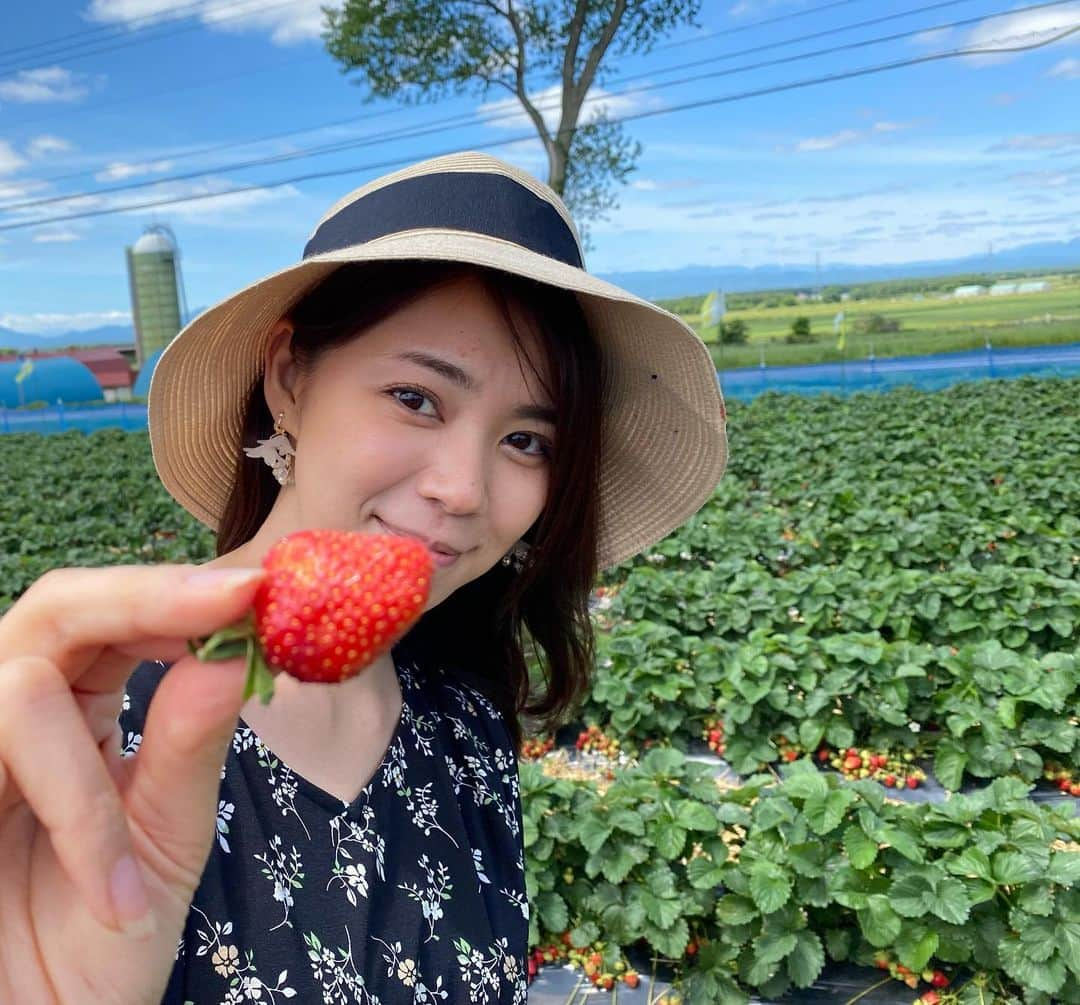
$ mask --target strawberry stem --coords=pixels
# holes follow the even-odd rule
[[[203,641],[188,640],[188,649],[200,660],[206,662],[245,658],[247,673],[243,697],[245,701],[256,694],[264,706],[270,702],[274,691],[274,677],[266,663],[257,640],[253,617],[249,615],[243,621],[219,630]]]

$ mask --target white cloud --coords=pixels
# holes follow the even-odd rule
[[[1058,63],[1047,72],[1046,76],[1069,80],[1080,79],[1080,60],[1071,58],[1066,58]]]
[[[69,152],[74,149],[73,144],[66,140],[56,136],[46,134],[34,138],[27,146],[26,150],[31,158],[40,158],[52,154]]]
[[[20,71],[12,79],[0,80],[0,99],[16,103],[73,102],[79,100],[87,94],[89,89],[82,74],[74,74],[70,71],[58,66]]]
[[[729,10],[729,14],[734,17],[739,17],[758,14],[779,6],[801,5],[799,0],[738,0]]]
[[[273,42],[282,45],[319,39],[323,28],[322,0],[279,0],[267,4],[237,3],[236,0],[196,0],[183,6],[187,17],[198,17],[204,25],[215,30],[232,32],[257,31],[268,32]],[[92,0],[84,16],[91,21],[126,24],[135,30],[168,18],[174,19],[177,6],[174,0]]]
[[[42,335],[59,334],[69,331],[82,331],[109,325],[131,323],[131,312],[112,310],[114,311],[69,313],[0,314],[0,326],[25,333]]]
[[[870,129],[847,129],[825,136],[807,138],[796,143],[793,149],[797,152],[814,152],[831,150],[868,140],[876,134],[891,133],[911,128],[913,123],[899,123],[887,121],[878,121]]]
[[[26,164],[25,159],[17,153],[8,141],[0,140],[0,175],[13,173]]]
[[[911,38],[911,44],[934,48],[943,45],[951,36],[952,29],[948,28],[942,28],[940,29],[933,29],[921,32]]]
[[[619,118],[642,110],[665,107],[662,100],[655,96],[646,94],[613,95],[595,86],[587,94],[581,109],[579,125],[589,124],[603,111],[611,118]],[[517,130],[531,128],[533,124],[516,97],[481,103],[476,113],[489,125],[502,129]],[[557,129],[561,112],[561,85],[556,84],[541,91],[530,94],[529,99],[541,114],[548,129],[553,132]]]
[[[1007,16],[990,18],[981,22],[971,30],[962,47],[966,49],[992,49],[1034,45],[1045,42],[1069,28],[1080,26],[1080,1],[1053,8],[1021,11]],[[966,61],[973,65],[985,65],[1004,62],[1015,58],[1021,53],[994,53],[967,57]],[[1080,37],[1078,33],[1061,41],[1075,43]]]
[[[68,243],[83,240],[85,235],[71,228],[58,227],[35,231],[31,240],[35,243]]]
[[[142,175],[165,172],[172,167],[172,162],[167,160],[156,161],[134,164],[120,161],[111,163],[103,170],[95,174],[95,180],[103,182],[124,180]]]
[[[641,178],[629,182],[632,188],[642,191],[669,191],[699,187],[701,183],[698,179],[673,179],[661,180],[649,178]]]
[[[988,153],[1011,151],[1033,151],[1062,150],[1080,145],[1080,131],[1070,133],[1052,133],[1028,135],[1020,135],[1006,139],[987,148]]]

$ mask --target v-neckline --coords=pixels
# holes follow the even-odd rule
[[[309,801],[338,815],[352,816],[370,801],[372,786],[382,773],[406,727],[407,686],[397,659],[392,659],[401,695],[401,706],[395,727],[376,767],[355,798],[350,801],[333,794],[295,769],[263,740],[256,729],[246,722],[243,717],[239,717],[238,728],[246,728],[258,739],[264,750],[277,761],[280,767],[287,769],[296,785],[297,793]]]

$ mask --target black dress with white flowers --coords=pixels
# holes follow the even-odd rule
[[[527,994],[525,966],[529,913],[525,885],[523,825],[516,756],[502,715],[486,697],[445,670],[395,661],[403,701],[401,717],[379,768],[355,801],[348,805],[289,769],[241,719],[221,775],[216,839],[181,937],[163,1005],[301,1002],[331,1005],[403,1005],[409,1003],[524,1005]],[[137,752],[149,702],[168,664],[144,661],[129,679],[120,720],[126,757]]]

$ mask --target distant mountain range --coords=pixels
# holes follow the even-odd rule
[[[653,300],[700,294],[716,288],[728,292],[742,292],[772,289],[810,288],[816,285],[839,285],[927,276],[1037,269],[1080,269],[1080,237],[1067,242],[1045,242],[1001,250],[990,256],[983,254],[963,258],[880,265],[823,264],[819,273],[813,265],[765,265],[754,267],[724,266],[690,266],[678,269],[600,274],[601,278],[623,287],[644,298]],[[74,331],[46,336],[20,332],[0,327],[0,348],[51,350],[70,346],[121,345],[135,343],[132,325],[114,325],[82,331]],[[199,308],[192,317],[206,309]]]

